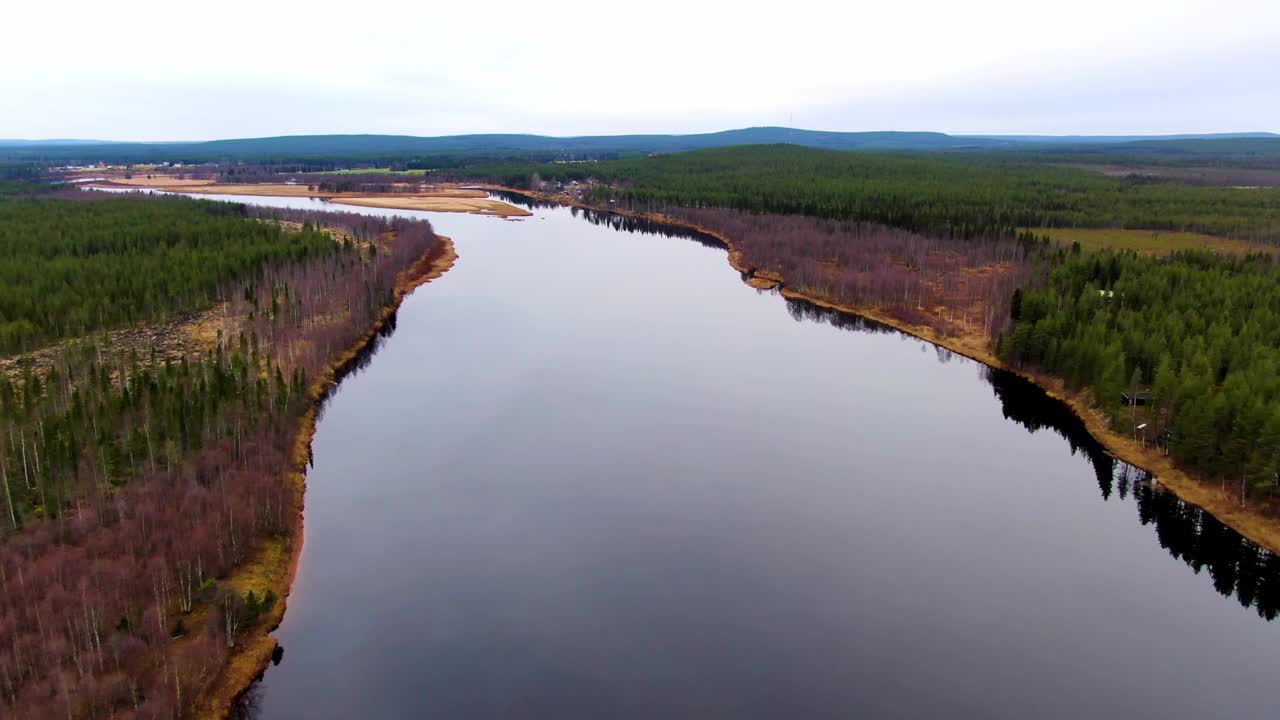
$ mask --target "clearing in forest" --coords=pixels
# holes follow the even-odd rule
[[[1243,240],[1220,237],[1201,233],[1159,230],[1092,228],[1030,228],[1035,234],[1045,236],[1058,243],[1069,245],[1074,242],[1079,242],[1083,250],[1131,250],[1146,254],[1167,254],[1188,250],[1211,250],[1216,252],[1245,254],[1251,252],[1265,251],[1269,248]]]

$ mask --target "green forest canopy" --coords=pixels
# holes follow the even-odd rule
[[[1036,279],[1014,294],[1014,328],[998,348],[1010,362],[1046,369],[1076,389],[1089,388],[1120,431],[1129,433],[1141,419],[1155,440],[1170,430],[1167,446],[1181,465],[1209,477],[1246,477],[1250,488],[1275,493],[1280,465],[1280,272],[1270,254],[1221,257],[1201,250],[1159,259],[1130,252],[1082,253],[1050,251]],[[752,211],[856,219],[953,237],[998,233],[1021,227],[1110,227],[1185,230],[1280,242],[1280,189],[1235,189],[1106,176],[1081,170],[995,158],[833,152],[788,146],[759,146],[587,164],[474,167],[470,170],[513,184],[528,183],[534,174],[553,181],[596,179],[606,184],[587,191],[590,198],[640,206],[720,206]],[[1153,404],[1142,412],[1121,406],[1121,392],[1150,391]]]
[[[560,137],[525,134],[475,134],[431,137],[375,134],[301,135],[188,142],[14,141],[0,140],[0,160],[82,164],[100,162],[283,162],[345,160],[379,157],[394,164],[414,156],[469,156],[518,158],[539,155],[547,159],[594,158],[631,154],[668,153],[714,148],[782,143],[834,150],[1027,153],[1050,152],[1078,158],[1139,156],[1177,163],[1213,158],[1274,168],[1280,160],[1280,136],[1269,133],[1238,133],[1195,135],[1126,136],[968,136],[929,132],[874,131],[866,132],[823,131],[773,126],[744,128],[697,134],[658,134]]]
[[[1219,256],[1197,250],[1163,258],[1113,252],[1068,254],[1050,271],[1045,287],[1019,290],[1013,309],[1015,327],[1001,344],[1001,353],[1012,362],[1037,366],[1063,378],[1072,388],[1090,387],[1122,431],[1133,432],[1133,423],[1146,420],[1152,438],[1170,430],[1170,451],[1180,463],[1210,477],[1246,477],[1251,487],[1275,492],[1280,460],[1280,274],[1270,256]],[[1121,403],[1121,393],[1151,390],[1142,418]]]
[[[289,233],[277,225],[244,217],[241,205],[183,198],[113,198],[78,200],[0,195],[0,352],[12,353],[53,339],[78,335],[92,330],[158,319],[208,304],[215,296],[219,284],[243,275],[266,262],[332,251],[334,243],[327,234],[309,229]]]
[[[1030,227],[1108,227],[1195,231],[1246,239],[1280,241],[1280,188],[1243,189],[1199,186],[1134,178],[1110,178],[1094,172],[1034,162],[1016,155],[891,154],[824,150],[785,145],[728,148],[589,163],[513,164],[471,165],[466,174],[524,187],[535,172],[543,179],[561,181],[597,179],[614,187],[601,193],[634,203],[724,206],[756,212],[793,213],[876,222],[918,231],[963,236]]]

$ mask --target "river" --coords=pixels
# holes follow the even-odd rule
[[[460,258],[452,271],[406,298],[392,332],[328,400],[317,428],[306,497],[305,545],[279,638],[285,654],[243,700],[242,715],[263,718],[1046,717],[1263,717],[1275,714],[1274,674],[1280,666],[1280,561],[1102,452],[1065,408],[1024,382],[895,331],[746,287],[713,242],[586,212],[540,206],[527,220],[329,206],[367,214],[427,217],[456,243]],[[257,204],[309,206],[319,202],[294,198],[234,198]]]

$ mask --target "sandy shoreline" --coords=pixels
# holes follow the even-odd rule
[[[467,213],[503,217],[523,217],[532,216],[531,212],[505,202],[490,199],[447,196],[396,196],[340,196],[331,198],[332,203],[367,207]]]
[[[531,212],[508,203],[488,198],[488,193],[482,190],[453,187],[440,187],[422,191],[397,193],[325,192],[311,189],[305,185],[278,183],[244,184],[222,184],[199,180],[178,180],[163,177],[150,179],[116,179],[86,184],[85,188],[152,190],[169,192],[235,196],[274,196],[320,198],[336,204],[383,208],[478,214],[508,218],[531,216]]]

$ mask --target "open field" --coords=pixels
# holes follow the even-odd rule
[[[1071,164],[1064,166],[1100,173],[1106,176],[1122,178],[1132,176],[1146,177],[1194,184],[1220,186],[1239,188],[1280,187],[1280,170],[1252,168],[1225,167],[1176,167],[1153,165],[1104,165]]]
[[[1192,232],[1146,230],[1078,228],[1074,229],[1052,228],[1031,228],[1031,231],[1039,235],[1047,236],[1056,242],[1068,245],[1078,241],[1084,250],[1131,250],[1146,254],[1169,254],[1180,251],[1199,249],[1206,249],[1224,253],[1245,253],[1273,250],[1268,246],[1261,246],[1245,241]]]
[[[178,185],[158,184],[138,186],[154,189],[183,192],[195,192],[226,195],[312,197],[331,199],[343,197],[367,196],[372,195],[392,197],[400,196],[462,198],[487,198],[487,193],[480,190],[469,190],[458,188],[431,188],[400,193],[356,193],[328,192],[311,189],[308,185],[279,183],[241,184],[222,184],[203,181],[199,184]]]
[[[322,172],[314,174],[335,175],[350,175],[373,174],[391,174],[412,175],[421,176],[426,174],[426,170],[422,169],[412,169],[399,171],[388,168],[356,168],[352,169],[347,169]]]
[[[132,177],[112,177],[109,184],[125,186],[154,188],[165,187],[191,187],[211,184],[211,180],[195,178],[180,178],[170,175],[162,175],[140,176],[136,175]]]
[[[216,194],[331,198],[343,195],[355,195],[356,193],[329,192],[312,189],[307,185],[284,183],[219,183],[210,179],[178,178],[166,175],[154,175],[150,177],[111,177],[104,181],[92,183],[88,187],[131,187],[183,192],[208,192]],[[444,186],[429,186],[413,194],[418,195],[448,197],[484,198],[488,195],[483,190]],[[417,187],[417,183],[406,183],[404,187]]]
[[[441,196],[401,195],[366,196],[343,196],[331,198],[333,203],[370,207],[421,210],[426,211],[467,213],[508,217],[521,217],[533,215],[529,211],[501,201],[484,198],[476,198]]]
[[[104,336],[106,346],[136,351],[144,358],[154,352],[159,360],[169,359],[177,361],[183,358],[198,358],[215,345],[219,332],[225,337],[233,337],[239,328],[239,318],[228,317],[220,306],[186,314],[177,319],[133,326],[107,332]],[[6,376],[15,381],[21,378],[24,370],[28,369],[41,377],[84,339],[76,338],[54,343],[28,352],[0,357],[0,376]]]
[[[88,187],[134,187],[176,192],[191,192],[214,195],[317,197],[329,200],[333,203],[371,207],[480,214],[504,217],[521,217],[531,215],[528,211],[505,202],[488,198],[488,193],[483,190],[454,187],[433,187],[411,192],[374,194],[353,192],[341,193],[315,191],[304,185],[277,183],[247,184],[221,184],[206,180],[180,180],[167,176],[155,176],[150,178],[114,179]]]

